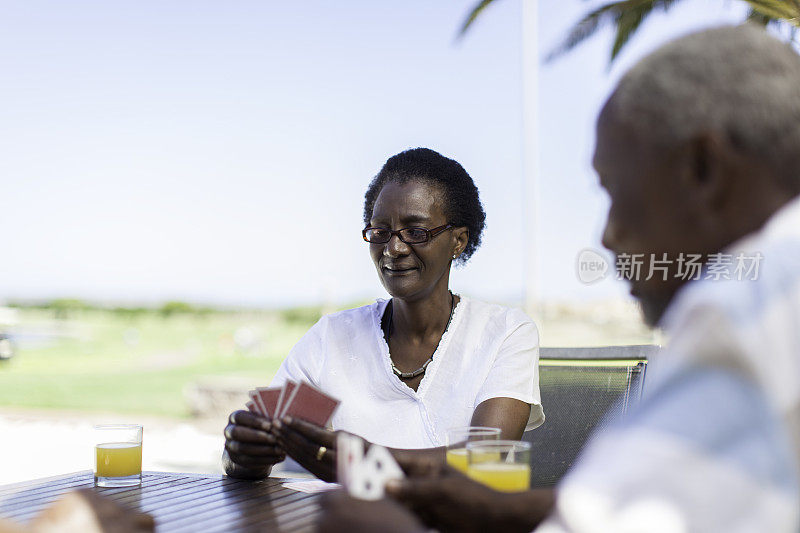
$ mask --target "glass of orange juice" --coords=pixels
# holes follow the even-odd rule
[[[470,442],[466,444],[468,466],[467,473],[469,477],[496,490],[504,492],[517,492],[529,489],[531,472],[530,465],[530,459],[531,447],[530,443],[522,441],[487,440]]]
[[[127,487],[141,484],[142,460],[142,445],[143,429],[141,425],[129,424],[94,425],[95,458],[94,473],[95,485],[101,487]]]
[[[446,460],[449,465],[467,474],[467,455],[466,444],[472,441],[499,440],[501,431],[500,428],[472,426],[460,427],[452,428],[446,432]]]

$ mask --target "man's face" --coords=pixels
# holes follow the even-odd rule
[[[686,190],[682,190],[680,164],[676,153],[667,153],[658,149],[640,133],[636,134],[633,129],[615,118],[615,111],[607,106],[599,118],[597,128],[597,141],[593,164],[599,176],[601,185],[608,191],[611,203],[603,238],[603,245],[615,254],[617,270],[631,284],[631,294],[640,301],[646,323],[656,325],[677,290],[686,281],[679,276],[677,263],[680,254],[695,253],[705,248],[693,230],[693,219]],[[665,253],[667,260],[662,262]]]

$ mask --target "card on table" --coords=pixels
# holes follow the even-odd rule
[[[292,390],[288,400],[284,400],[284,402],[280,416],[292,416],[312,423],[322,427],[326,427],[336,409],[340,402],[314,387],[306,382],[301,382]]]

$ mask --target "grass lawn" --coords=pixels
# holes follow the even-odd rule
[[[67,319],[55,319],[50,311],[26,310],[21,313],[20,329],[23,333],[15,357],[8,361],[0,361],[0,406],[67,409],[176,416],[187,416],[189,412],[183,396],[184,388],[197,380],[231,376],[248,378],[255,384],[267,384],[292,346],[313,323],[313,319],[268,312],[254,314],[214,313],[206,315],[175,315],[166,317],[154,312],[131,316],[105,311],[86,311],[75,313]],[[31,337],[49,337],[44,340],[31,341]]]
[[[187,387],[197,382],[220,382],[230,377],[244,378],[250,386],[267,385],[292,346],[319,317],[319,309],[297,308],[283,311],[239,313],[225,312],[163,314],[156,311],[129,313],[95,310],[72,310],[58,319],[52,310],[20,310],[20,323],[11,332],[20,337],[17,355],[9,361],[0,361],[0,407],[41,408],[161,415],[185,417],[190,413],[184,394]],[[617,316],[600,313],[601,320],[567,313],[547,314],[539,324],[542,342],[546,346],[599,346],[603,345],[661,343],[659,336],[642,326],[637,310]]]

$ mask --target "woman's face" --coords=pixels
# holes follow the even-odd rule
[[[447,288],[451,261],[454,254],[460,254],[467,245],[468,233],[466,227],[456,227],[444,231],[426,242],[418,244],[406,244],[395,234],[386,244],[370,244],[370,253],[382,283],[392,297],[412,301],[426,298],[438,287]],[[402,184],[390,182],[383,187],[374,204],[370,226],[398,230],[409,227],[436,228],[449,223],[444,212],[443,195],[438,187],[419,180],[413,180]]]

